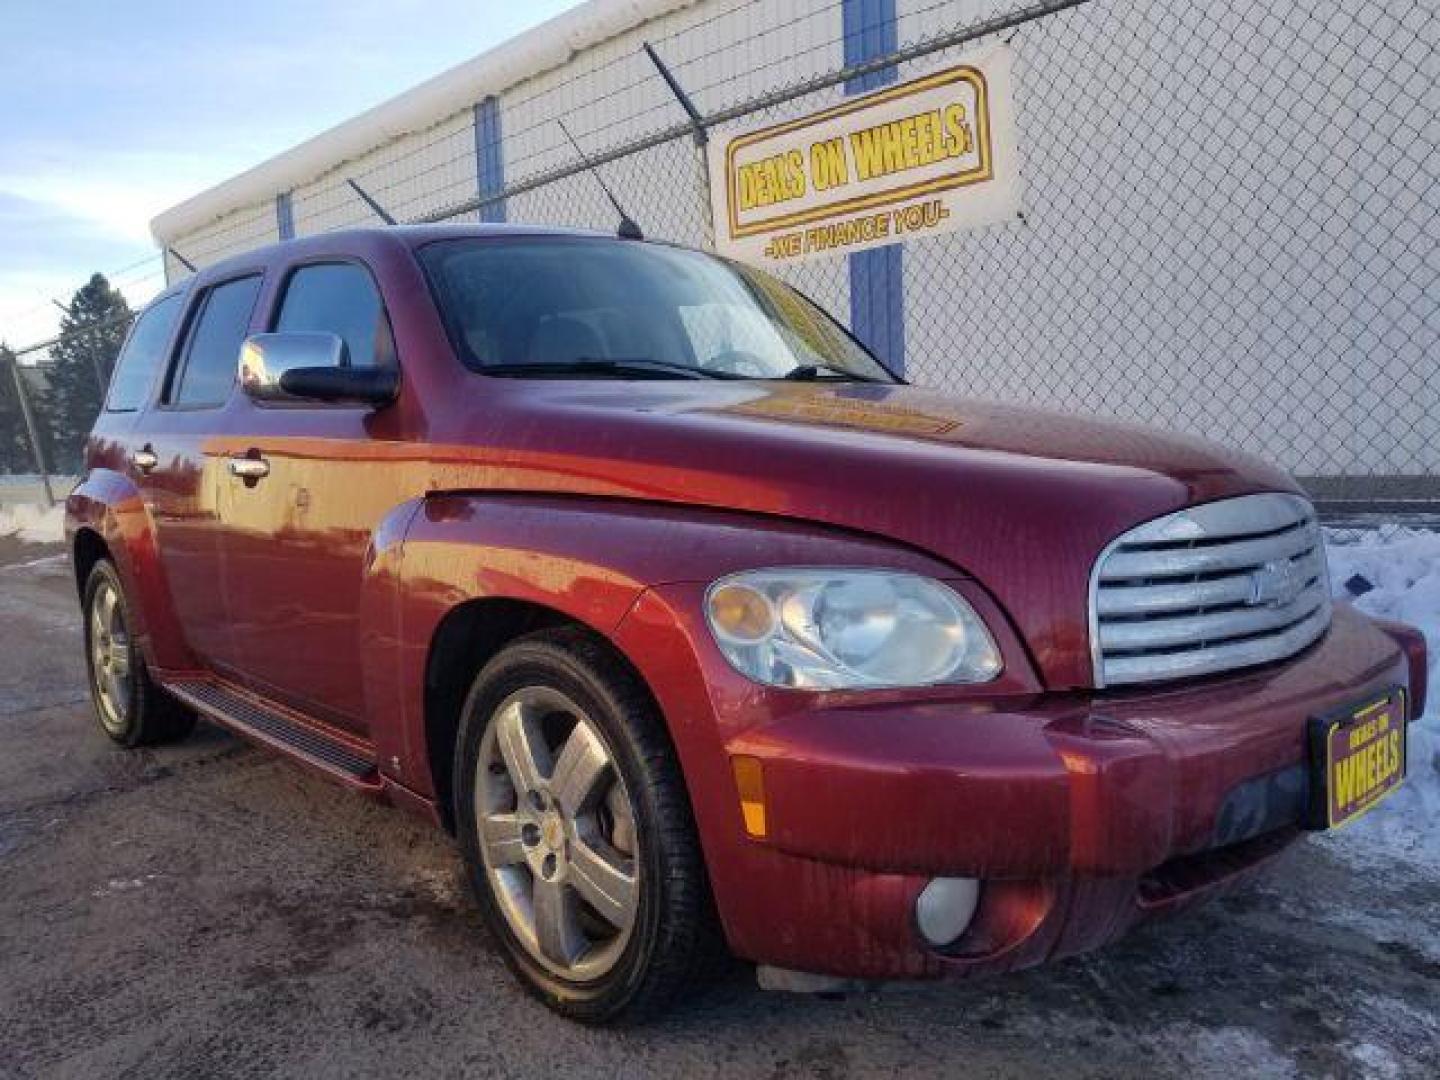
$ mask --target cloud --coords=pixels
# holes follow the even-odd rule
[[[243,4],[175,4],[169,0],[134,0],[125,4],[70,5],[49,0],[2,0],[5,32],[0,35],[0,117],[0,339],[16,343],[48,337],[59,314],[47,301],[51,295],[66,299],[96,269],[107,273],[154,254],[147,224],[156,214],[570,6],[575,0],[529,0],[524,4],[476,4],[471,0],[257,0]],[[133,301],[145,299],[156,280],[125,281],[119,282]]]
[[[122,152],[92,153],[84,168],[51,162],[38,147],[28,169],[11,171],[0,168],[0,197],[19,200],[49,216],[83,223],[101,238],[133,243],[152,243],[147,223],[157,212],[171,205],[235,164],[229,160],[190,154],[150,154]]]
[[[61,201],[39,201],[0,190],[0,234],[6,238],[4,256],[0,263],[0,338],[16,348],[53,336],[60,313],[51,300],[66,301],[96,271],[108,273],[124,267],[124,272],[116,275],[116,282],[133,302],[142,302],[161,286],[159,259],[147,237],[133,238],[99,228],[89,216],[74,213]]]

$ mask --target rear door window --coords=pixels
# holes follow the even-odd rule
[[[200,308],[188,336],[176,385],[169,398],[172,404],[191,407],[220,405],[227,399],[236,379],[240,349],[246,335],[261,281],[258,274],[233,280],[210,288],[200,302]]]
[[[274,329],[280,331],[326,332],[338,335],[346,343],[349,363],[353,367],[386,366],[393,362],[393,346],[388,323],[378,289],[367,270],[356,264],[334,263],[305,266],[294,271],[288,282]]]
[[[106,410],[112,412],[135,411],[146,403],[181,308],[182,294],[176,294],[157,301],[140,315],[118,359],[107,397]]]

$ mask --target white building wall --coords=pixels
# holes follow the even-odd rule
[[[679,10],[609,40],[572,63],[514,87],[500,97],[507,183],[515,184],[574,163],[577,157],[555,118],[561,118],[587,155],[640,139],[685,121],[685,112],[664,85],[642,47],[648,40],[704,115],[837,68],[842,62],[840,5],[831,0],[788,0],[782,3],[756,3],[751,0],[712,0]],[[602,167],[603,178],[648,236],[696,245],[709,243],[709,212],[701,151],[688,139],[680,139]],[[592,177],[582,174],[508,200],[508,220],[612,229],[617,217]],[[848,283],[842,264],[798,267],[790,274],[795,283],[836,312],[848,311]],[[819,98],[812,97],[791,112],[812,109]]]
[[[1096,4],[1025,27],[1015,34],[1017,115],[1025,190],[1025,222],[906,246],[907,363],[917,379],[952,391],[1113,415],[1235,443],[1306,475],[1435,473],[1440,467],[1440,379],[1424,378],[1440,336],[1440,297],[1420,295],[1410,263],[1438,247],[1440,186],[1400,182],[1392,171],[1426,134],[1381,122],[1387,103],[1428,84],[1437,109],[1437,53],[1412,31],[1424,15],[1409,1],[1320,0],[1308,5],[1245,3],[1186,5],[1158,0]],[[912,42],[1010,6],[997,2],[897,0],[900,40]],[[1383,27],[1387,11],[1402,12],[1409,26]]]
[[[354,159],[336,165],[291,193],[296,236],[380,223],[374,214],[345,181],[351,178],[399,221],[411,220],[446,205],[460,203],[475,196],[476,166],[473,112],[468,107],[442,119],[430,127],[386,143]]]
[[[1011,31],[1026,220],[904,247],[906,368],[915,381],[962,393],[1114,415],[1229,441],[1306,475],[1440,473],[1440,379],[1424,376],[1440,351],[1440,298],[1414,270],[1440,246],[1440,166],[1415,157],[1440,140],[1440,21],[1411,0],[1320,0],[1304,6],[1237,0],[1202,5],[1166,0],[1101,0]],[[531,51],[554,60],[497,90],[505,182],[513,187],[577,160],[557,121],[562,119],[587,153],[598,154],[682,122],[684,115],[640,47],[652,42],[705,114],[837,69],[843,59],[841,0],[597,0],[564,23],[562,37],[587,43],[566,60],[554,42]],[[477,195],[473,103],[437,90],[435,117],[406,112],[406,133],[340,158],[321,159],[290,194],[297,235],[376,221],[345,181],[352,177],[402,221],[464,203]],[[685,137],[602,166],[603,177],[650,236],[703,245],[708,227],[699,150]],[[200,265],[277,239],[275,192],[164,241]],[[581,173],[507,199],[508,221],[613,228],[616,216],[591,176]],[[1019,7],[1016,0],[895,0],[901,46]],[[844,257],[787,268],[786,276],[844,320],[849,316],[849,273]],[[843,96],[837,86],[718,127],[712,137],[818,110]],[[1422,94],[1436,107],[1395,121],[1385,105]],[[961,49],[904,65],[901,78],[963,53]],[[495,61],[506,71],[521,71],[514,49]],[[623,20],[639,10],[661,13],[636,26]]]
[[[683,122],[685,115],[641,47],[650,41],[705,114],[837,68],[842,63],[841,6],[834,0],[702,0],[649,20],[578,53],[568,63],[522,81],[498,94],[505,179],[509,187],[575,163],[577,157],[556,120],[562,120],[587,154],[599,153]],[[374,224],[377,219],[345,181],[352,178],[399,220],[411,220],[475,198],[477,187],[473,107],[466,107],[423,129],[392,140],[348,160],[332,162],[310,180],[291,189],[291,211],[296,235]],[[702,246],[708,240],[708,201],[702,188],[701,152],[686,138],[601,167],[603,177],[649,236]],[[617,217],[592,177],[583,173],[506,200],[507,221],[613,229]],[[170,243],[194,263],[203,265],[278,239],[278,223],[272,199],[173,238]],[[848,311],[848,280],[843,263],[796,266],[788,276],[820,302],[842,315]],[[788,107],[791,115],[818,107],[843,93],[839,88]],[[186,272],[172,260],[172,278]]]
[[[168,282],[187,276],[189,271],[170,252],[176,252],[195,266],[202,267],[262,245],[276,242],[275,210],[273,201],[266,201],[232,210],[203,227],[182,235],[167,243],[166,268]]]

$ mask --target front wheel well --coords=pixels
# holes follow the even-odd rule
[[[453,763],[463,704],[475,679],[486,663],[512,642],[534,632],[564,627],[577,627],[604,641],[593,629],[559,611],[532,602],[502,598],[482,598],[464,602],[447,613],[433,635],[425,668],[424,715],[427,754],[437,806],[444,828],[455,833],[452,781]]]

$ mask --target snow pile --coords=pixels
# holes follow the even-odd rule
[[[1409,727],[1408,780],[1402,789],[1354,826],[1334,835],[1336,852],[1360,858],[1378,845],[1394,855],[1440,868],[1440,699],[1440,663],[1440,533],[1391,525],[1361,532],[1327,530],[1327,543],[1333,592],[1340,601],[1352,601],[1360,611],[1417,626],[1425,634],[1430,650],[1430,698],[1425,715]]]
[[[46,508],[27,503],[18,503],[11,505],[0,505],[0,537],[14,536],[24,543],[57,543],[63,541],[64,508],[58,505]]]

